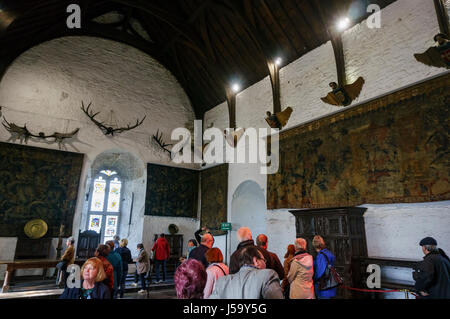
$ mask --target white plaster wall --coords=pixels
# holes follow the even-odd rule
[[[127,45],[104,39],[89,37],[65,37],[46,42],[30,49],[16,59],[8,69],[0,83],[0,103],[3,107],[2,114],[8,121],[21,125],[26,123],[29,131],[51,133],[56,132],[68,132],[80,127],[76,137],[66,143],[66,150],[85,154],[73,227],[73,234],[77,237],[79,228],[85,229],[86,221],[82,214],[87,208],[85,197],[90,185],[91,168],[98,155],[106,151],[128,152],[133,154],[144,164],[142,175],[125,182],[124,200],[122,210],[125,216],[122,216],[119,236],[130,238],[130,247],[143,240],[143,234],[166,231],[169,223],[181,224],[177,219],[169,220],[163,225],[154,227],[152,220],[144,218],[146,183],[146,162],[169,165],[170,157],[150,140],[152,135],[158,130],[163,133],[166,142],[170,142],[170,134],[174,128],[183,127],[194,121],[194,113],[187,96],[173,75],[160,64],[146,54]],[[81,110],[81,100],[86,105],[92,101],[94,110],[101,113],[96,117],[102,121],[123,126],[129,123],[134,124],[137,118],[147,117],[143,124],[134,130],[111,137],[106,137],[87,117]],[[1,259],[13,259],[15,245],[10,238],[0,238]],[[58,145],[30,140],[27,145],[58,150]],[[128,230],[128,224],[131,201],[131,190],[135,193],[132,224]],[[0,133],[0,141],[8,141],[10,134],[2,127]],[[197,166],[184,164],[183,167],[197,168]],[[20,143],[17,139],[8,142]],[[197,227],[187,226],[189,230]]]
[[[450,201],[437,202],[405,204],[379,205],[363,205],[369,209],[364,214],[368,251],[368,256],[379,256],[396,258],[415,259],[422,259],[423,255],[419,242],[422,238],[430,236],[436,239],[439,247],[450,253]]]
[[[344,51],[349,83],[362,75],[366,81],[360,96],[354,103],[361,103],[367,100],[447,71],[443,68],[428,67],[416,61],[412,54],[425,52],[433,44],[433,37],[439,30],[438,24],[432,0],[399,0],[382,10],[382,29],[368,29],[365,21],[344,32],[343,39]],[[446,251],[450,251],[449,243],[450,213],[448,202],[444,203],[369,205],[365,217],[369,255],[405,258],[421,258],[418,241],[425,236],[434,236]],[[300,125],[328,114],[342,110],[342,108],[323,103],[320,99],[329,92],[328,82],[336,79],[336,69],[332,45],[328,42],[280,69],[281,95],[282,108],[290,106],[294,109],[286,129]],[[237,126],[250,127],[268,127],[264,120],[265,112],[272,109],[272,99],[270,81],[266,78],[236,95],[236,118]],[[295,218],[286,210],[266,211],[265,216],[253,227],[265,227],[269,240],[269,250],[274,251],[282,261],[287,245],[295,241]],[[231,164],[229,172],[228,221],[234,223],[231,212],[232,197],[237,187],[246,180],[256,181],[261,187],[266,197],[267,190],[266,181],[267,176],[259,174],[259,164]],[[226,103],[222,103],[205,114],[204,119],[206,123],[214,123],[216,127],[223,128],[228,122],[228,111]],[[446,0],[446,5],[450,13],[450,1]]]
[[[435,11],[433,0],[398,0],[386,8],[381,13],[381,28],[369,29],[365,21],[345,32],[342,37],[348,81],[351,84],[358,76],[363,76],[366,81],[359,98],[356,102],[366,100],[429,77],[444,72],[444,68],[430,67],[418,62],[414,57],[413,53],[422,53],[435,44],[432,37],[440,31]]]

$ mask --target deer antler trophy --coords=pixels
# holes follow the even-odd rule
[[[136,124],[132,126],[131,127],[129,123],[126,127],[118,128],[114,128],[110,125],[107,125],[102,122],[95,120],[95,116],[99,114],[100,112],[93,113],[95,112],[91,110],[90,109],[92,102],[90,102],[86,109],[82,100],[82,106],[81,108],[86,115],[101,129],[104,134],[105,135],[109,135],[114,136],[114,133],[122,133],[122,132],[131,130],[141,125],[145,119],[147,117],[145,116],[140,120],[136,120]]]

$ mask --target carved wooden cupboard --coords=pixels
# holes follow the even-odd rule
[[[312,243],[313,238],[316,234],[322,236],[328,249],[335,255],[335,268],[344,278],[346,286],[352,286],[352,257],[367,257],[367,248],[363,215],[367,208],[353,207],[348,208],[313,209],[295,210],[289,210],[296,217],[296,235],[306,240],[308,244],[307,250],[315,259],[316,253],[313,248]],[[338,289],[338,298],[351,298],[351,292],[343,289]],[[354,284],[359,285],[359,283]]]

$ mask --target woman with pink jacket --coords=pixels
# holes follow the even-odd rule
[[[306,240],[302,238],[297,238],[294,245],[296,251],[291,261],[290,269],[287,278],[290,284],[290,299],[315,299],[314,291],[313,278],[314,272],[313,261],[313,257],[306,252]]]
[[[204,299],[207,299],[211,294],[215,288],[215,284],[218,278],[225,276],[229,274],[229,270],[227,266],[223,262],[223,256],[219,248],[211,248],[206,252],[205,256],[209,264],[208,268],[206,269],[207,275],[207,281],[204,290]]]

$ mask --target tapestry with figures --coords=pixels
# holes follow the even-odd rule
[[[275,174],[267,176],[268,189],[267,202],[268,209],[294,208],[321,208],[354,206],[362,204],[405,203],[450,200],[449,116],[450,96],[450,75],[447,74],[407,88],[304,125],[282,132],[280,136],[280,170]]]
[[[48,226],[46,237],[59,237],[60,225],[65,225],[63,237],[72,236],[72,226],[83,162],[83,154],[74,153],[0,142],[0,237],[24,237],[24,227],[27,222],[34,219],[43,219]]]

